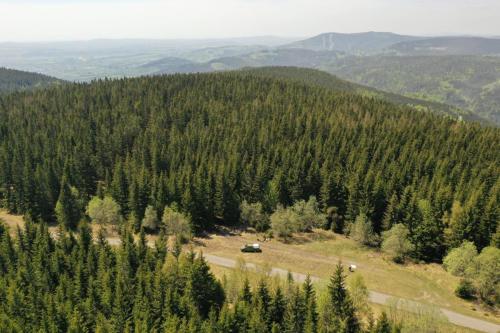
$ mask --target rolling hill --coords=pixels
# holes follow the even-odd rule
[[[415,98],[428,100],[452,105],[464,110],[469,110],[479,116],[500,124],[500,57],[468,56],[414,56],[410,57],[388,56],[374,56],[370,57],[352,57],[340,59],[334,66],[328,68],[329,72],[334,73],[340,77],[345,79],[382,90]]]
[[[94,40],[28,43],[20,43],[6,42],[0,43],[0,67],[5,67],[40,73],[71,81],[90,81],[97,78],[117,78],[127,76],[135,76],[151,74],[143,65],[164,58],[180,58],[192,61],[205,62],[219,57],[232,56],[252,52],[264,48],[270,48],[295,41],[298,38],[284,38],[268,36],[254,37],[218,39],[173,39],[169,40],[145,39],[98,39]]]
[[[49,86],[56,84],[60,84],[62,81],[58,79],[48,76],[40,74],[4,68],[0,68],[0,93],[7,93],[15,91],[26,90],[41,88]]]
[[[182,73],[205,72],[241,69],[245,67],[280,66],[311,67],[321,66],[323,64],[330,64],[343,55],[341,53],[332,51],[315,51],[303,49],[267,49],[239,56],[225,57],[219,58],[203,63],[193,63],[175,68],[176,69],[168,68],[158,71],[158,74],[173,73]]]
[[[427,38],[377,32],[353,34],[328,33],[293,43],[288,40],[263,38],[234,40],[165,41],[141,40],[94,41],[39,44],[0,44],[0,63],[12,63],[21,68],[28,68],[70,80],[83,81],[106,77],[114,78],[162,74],[206,72],[236,70],[248,67],[286,66],[311,68],[325,71],[341,78],[372,88],[370,94],[380,96],[399,104],[407,104],[457,113],[457,109],[465,110],[464,119],[486,119],[500,125],[499,104],[500,74],[498,57],[481,55],[498,52],[500,40],[493,38],[465,37],[445,37]],[[363,90],[366,96],[368,90],[365,86]],[[466,116],[470,111],[475,117]]]
[[[228,45],[226,46],[216,47],[212,47],[197,49],[179,53],[178,57],[194,62],[202,63],[204,62],[208,62],[214,59],[230,57],[238,56],[256,52],[265,50],[271,48],[261,45]]]
[[[364,33],[354,33],[350,34],[340,33],[324,33],[314,37],[300,41],[295,42],[282,46],[288,48],[301,48],[316,51],[338,51],[356,55],[378,53],[388,47],[400,42],[407,41],[413,41],[419,39],[419,37],[399,35],[397,34],[386,32],[366,32]]]
[[[465,119],[486,120],[500,124],[500,57],[443,55],[437,56],[397,56],[386,54],[367,56],[352,56],[336,51],[316,51],[299,48],[279,48],[259,51],[236,56],[214,59],[204,63],[189,62],[178,66],[157,66],[157,74],[166,73],[185,73],[235,70],[247,67],[289,66],[310,68],[325,71],[346,80],[366,86],[361,89],[365,94],[369,93],[399,104],[409,104],[439,111],[450,114],[462,114]]]
[[[468,36],[423,37],[402,35],[386,32],[347,33],[325,33],[306,39],[290,43],[280,47],[287,48],[298,48],[316,51],[337,51],[352,55],[373,55],[377,54],[400,55],[500,55],[500,39]]]
[[[449,105],[437,102],[433,102],[424,100],[386,92],[344,80],[326,72],[309,68],[289,67],[260,67],[258,68],[245,68],[240,71],[263,77],[287,80],[298,82],[309,85],[321,87],[337,92],[347,92],[386,100],[396,104],[404,105],[413,107],[417,109],[435,112],[454,117],[461,117],[466,120],[479,121],[483,123],[487,121],[469,112],[465,112]]]
[[[437,37],[427,39],[404,41],[395,44],[389,47],[389,49],[394,51],[398,54],[403,55],[500,55],[500,39],[476,37]]]

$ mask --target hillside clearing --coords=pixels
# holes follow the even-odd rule
[[[361,247],[351,240],[343,236],[320,230],[314,232],[297,235],[287,244],[275,239],[261,243],[263,253],[241,253],[240,248],[242,244],[261,242],[263,237],[258,234],[244,232],[238,233],[212,234],[202,238],[196,238],[186,248],[202,253],[213,268],[215,274],[220,277],[231,271],[237,263],[245,263],[246,267],[260,275],[271,275],[284,277],[290,271],[297,282],[302,282],[306,274],[310,274],[319,290],[324,289],[336,263],[340,260],[345,264],[356,264],[358,268],[357,272],[363,276],[367,286],[371,291],[371,301],[375,304],[386,304],[390,296],[418,302],[424,304],[446,308],[442,310],[448,317],[458,315],[456,323],[466,323],[467,318],[459,315],[469,316],[499,324],[500,319],[499,315],[483,311],[477,306],[457,298],[453,292],[458,282],[458,278],[451,276],[438,264],[421,264],[397,265],[388,260],[380,253]],[[0,209],[0,217],[9,227],[12,235],[18,226],[22,227],[24,223],[22,216],[10,214]],[[120,245],[120,239],[115,232],[109,231],[107,238],[111,245]],[[147,235],[148,243],[152,246],[157,236],[153,235]],[[95,237],[100,227],[93,224],[92,229]],[[48,228],[55,236],[58,227],[52,226]],[[490,332],[487,326],[483,331]]]
[[[304,274],[310,274],[326,280],[331,274],[336,263],[340,260],[345,264],[356,264],[358,268],[358,273],[362,275],[369,289],[375,291],[423,303],[447,308],[462,314],[500,323],[500,316],[481,310],[477,305],[463,301],[454,295],[454,291],[459,279],[447,273],[439,264],[418,264],[398,265],[393,263],[378,252],[361,247],[353,241],[342,236],[327,232],[318,230],[313,233],[297,235],[289,245],[274,239],[260,244],[264,252],[255,254],[251,253],[241,253],[239,249],[243,244],[259,242],[263,238],[256,234],[245,233],[226,235],[211,235],[205,238],[195,238],[195,251],[201,251],[206,255],[212,255],[237,260],[241,260],[258,265],[265,271],[272,267]]]

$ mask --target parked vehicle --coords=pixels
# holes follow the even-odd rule
[[[253,244],[245,244],[245,245],[241,247],[241,252],[247,252],[251,253],[262,252],[260,245],[261,244],[255,243]]]

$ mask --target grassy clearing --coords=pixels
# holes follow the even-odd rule
[[[0,210],[0,220],[2,220],[9,228],[9,232],[11,235],[15,235],[18,226],[21,227],[24,225],[23,217],[18,215],[14,215],[10,214],[3,210]]]
[[[299,235],[287,244],[276,240],[261,242],[264,252],[258,254],[242,253],[238,250],[243,244],[257,242],[263,237],[257,234],[247,233],[224,235],[211,235],[206,238],[199,238],[195,240],[197,251],[234,259],[242,258],[246,261],[262,266],[275,267],[328,279],[332,272],[336,263],[341,260],[345,263],[356,263],[358,267],[358,273],[362,275],[369,289],[399,297],[437,306],[444,307],[463,314],[500,323],[500,317],[479,307],[479,305],[463,301],[454,295],[454,291],[459,279],[447,273],[439,264],[417,264],[399,265],[395,264],[380,253],[360,246],[353,241],[342,236],[323,231],[317,231],[313,233]],[[320,281],[318,287],[321,288],[327,281]]]
[[[406,322],[402,332],[406,333],[415,332],[457,333],[470,333],[479,332],[474,330],[457,326],[446,321],[435,307],[430,306],[421,308],[418,314],[402,310],[398,310],[395,306],[374,304],[370,304],[370,309],[374,318],[378,318],[383,310],[386,312],[392,320]],[[222,282],[226,291],[227,296],[231,301],[235,300],[245,280],[248,279],[252,288],[257,288],[259,281],[264,278],[267,282],[270,290],[274,291],[279,284],[283,290],[287,290],[287,283],[282,279],[273,276],[269,276],[264,272],[256,272],[252,270],[243,270],[239,268],[232,269],[213,265],[212,271]],[[319,307],[326,300],[327,283],[321,281],[315,285],[319,301]],[[367,323],[367,318],[363,318],[363,322]]]

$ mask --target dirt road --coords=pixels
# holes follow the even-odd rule
[[[499,325],[454,312],[444,308],[438,308],[450,323],[460,326],[469,328],[488,333],[496,333],[500,332],[500,325]],[[203,254],[204,258],[210,263],[216,265],[229,268],[234,268],[238,265],[237,261],[232,259],[208,254]],[[391,300],[398,299],[395,297],[387,294],[371,291],[369,298],[370,302],[383,305],[388,303]],[[287,277],[289,273],[288,271],[278,268],[272,267],[270,271],[270,275],[275,275],[283,277]],[[301,273],[291,272],[295,282],[302,282],[306,279],[306,275]],[[253,263],[244,263],[247,269],[255,270],[259,268]],[[406,304],[410,304],[419,305],[419,302],[404,300]],[[322,280],[318,277],[311,276],[311,281],[317,281]]]

